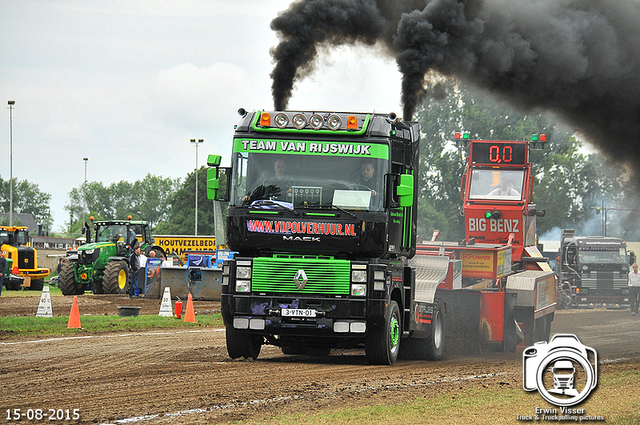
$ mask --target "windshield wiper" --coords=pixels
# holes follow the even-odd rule
[[[272,207],[279,207],[293,213],[295,215],[299,215],[299,212],[294,209],[292,204],[283,201],[263,200],[256,200],[249,205],[249,208]],[[269,209],[271,208],[266,208]]]
[[[362,222],[363,220],[359,218],[356,214],[340,207],[332,204],[331,207],[336,209],[346,214],[355,219],[360,219]]]

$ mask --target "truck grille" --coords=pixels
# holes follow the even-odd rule
[[[253,262],[252,279],[252,291],[259,292],[286,293],[311,293],[333,295],[345,295],[350,293],[350,264],[348,260],[298,258],[255,258]],[[307,277],[307,282],[302,289],[298,289],[294,279],[299,270],[303,270]]]
[[[626,288],[628,279],[625,272],[613,271],[604,271],[600,270],[591,273],[590,277],[582,277],[582,286],[593,290],[597,290],[609,292],[615,290]]]

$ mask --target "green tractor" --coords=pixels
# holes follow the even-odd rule
[[[63,295],[74,295],[83,294],[86,290],[90,290],[95,294],[128,294],[129,276],[130,272],[129,261],[136,243],[141,245],[142,250],[147,256],[151,250],[155,250],[158,257],[165,254],[162,248],[154,244],[154,240],[151,235],[148,223],[144,221],[135,221],[130,218],[126,220],[112,220],[98,221],[94,223],[95,240],[91,242],[91,231],[89,226],[85,224],[86,243],[78,248],[77,252],[68,256],[59,273],[60,281],[59,285]]]

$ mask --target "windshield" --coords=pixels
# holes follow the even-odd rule
[[[17,238],[16,242],[21,245],[27,245],[28,241],[28,231],[26,230],[19,230],[15,233]]]
[[[127,230],[125,224],[115,224],[111,225],[98,225],[96,229],[96,242],[113,242],[124,241],[124,238],[127,234]]]
[[[472,169],[471,181],[469,191],[469,199],[511,200],[521,200],[523,190],[524,170],[503,170],[481,169]]]
[[[602,250],[580,250],[578,258],[580,263],[597,263],[620,264],[626,264],[626,249],[623,247],[621,248]]]
[[[385,192],[384,177],[388,172],[387,160],[346,156],[337,156],[251,153],[247,152],[239,152],[234,155],[234,172],[232,186],[231,204],[237,206],[247,206],[258,200],[282,201],[292,204],[294,208],[331,208],[335,206],[344,209],[378,211],[383,208]]]

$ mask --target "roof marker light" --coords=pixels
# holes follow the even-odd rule
[[[532,134],[531,140],[534,142],[538,141],[539,139],[538,140],[538,135],[536,134]]]
[[[304,114],[298,113],[292,118],[292,121],[294,125],[297,129],[302,129],[306,126],[307,122],[306,118]]]
[[[541,134],[540,137],[540,141],[547,141],[547,137],[546,134]]]
[[[458,130],[457,133],[456,131],[454,137],[455,139],[459,139],[461,138],[461,134]]]
[[[333,114],[328,118],[327,123],[329,129],[335,131],[340,129],[342,125],[342,120],[338,115],[334,114]]]
[[[321,115],[317,114],[313,114],[309,119],[309,124],[314,130],[318,130],[322,128],[324,121],[323,117]]]
[[[464,132],[463,135],[463,139],[467,140],[470,139],[470,133],[468,132]]]
[[[271,123],[271,117],[270,113],[266,112],[262,112],[264,113],[261,113],[260,121],[260,125],[263,126],[270,127]]]
[[[281,113],[276,114],[274,118],[274,121],[277,127],[282,129],[286,127],[287,126],[289,122],[289,118],[288,117],[284,112],[279,112]]]

